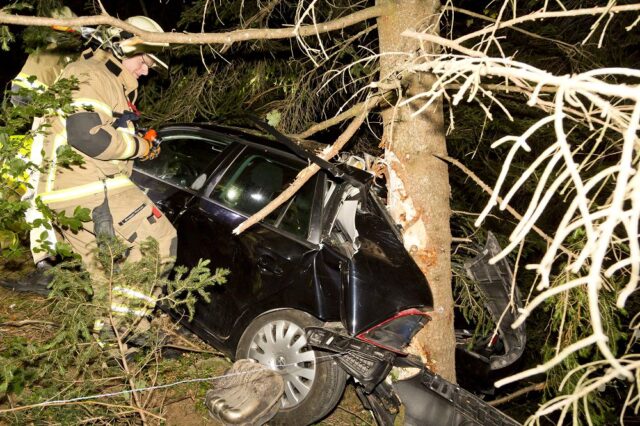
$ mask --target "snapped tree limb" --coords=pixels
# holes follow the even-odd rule
[[[307,37],[342,29],[369,19],[373,19],[386,14],[390,8],[386,3],[358,11],[343,17],[322,23],[310,25],[301,25],[297,27],[266,29],[242,29],[219,33],[185,33],[163,32],[163,33],[144,31],[137,27],[109,15],[99,15],[65,19],[17,15],[0,12],[0,24],[31,26],[85,26],[108,25],[122,29],[131,33],[138,37],[140,42],[146,42],[180,44],[221,44],[226,45],[238,42],[271,39],[285,39],[299,37]]]
[[[243,222],[233,230],[233,234],[238,235],[250,227],[266,217],[277,208],[295,195],[297,191],[319,171],[320,167],[314,163],[299,172],[292,184],[288,187],[273,200],[260,210]],[[334,144],[326,148],[319,156],[321,158],[325,160],[329,160],[339,153],[340,151],[357,131],[367,116],[370,110],[376,106],[383,97],[375,97],[365,102],[360,113],[351,122],[344,132],[339,136]]]

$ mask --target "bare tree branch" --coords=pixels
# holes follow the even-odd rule
[[[56,326],[57,324],[49,321],[33,320],[23,320],[19,321],[9,321],[1,323],[0,322],[0,327],[19,327],[31,325],[39,325]]]
[[[121,408],[131,410],[132,406],[129,405],[113,404],[95,401],[82,401],[60,402],[49,402],[45,401],[45,402],[28,405],[20,406],[8,409],[0,409],[0,414],[28,410],[36,408],[42,408],[69,405],[94,405],[115,408]],[[135,411],[155,418],[161,421],[165,421],[166,419],[152,412],[136,407]]]
[[[570,49],[575,49],[575,46],[569,43],[563,42],[559,40],[548,37],[542,36],[538,34],[516,27],[510,27],[513,31],[519,32],[533,38],[549,41],[549,42],[563,46]],[[449,11],[462,14],[467,15],[471,17],[490,22],[496,23],[496,20],[490,17],[461,8],[453,6],[443,6],[443,11]]]
[[[0,24],[31,26],[85,26],[108,25],[120,28],[137,36],[139,42],[171,43],[176,44],[230,44],[236,42],[266,39],[282,39],[313,36],[345,28],[363,21],[385,15],[389,9],[389,5],[385,3],[358,11],[338,19],[312,25],[301,25],[296,28],[256,29],[243,29],[220,33],[173,33],[169,32],[161,33],[144,31],[115,17],[102,15],[63,19],[9,14],[5,12],[0,12]]]
[[[609,13],[613,14],[618,13],[636,11],[640,11],[640,4],[630,4],[628,5],[596,7],[590,8],[556,11],[545,11],[543,10],[501,22],[496,22],[495,24],[465,35],[454,40],[459,43],[487,34],[491,33],[497,29],[501,29],[514,26],[525,22],[555,18],[563,18],[581,16],[596,15],[605,13]]]
[[[268,204],[259,211],[250,217],[233,230],[233,234],[237,235],[263,219],[277,208],[288,200],[316,173],[321,169],[315,162],[299,172],[293,183]],[[362,109],[359,115],[355,117],[343,133],[339,136],[334,144],[326,148],[319,157],[325,160],[329,160],[339,153],[344,146],[352,137],[364,121],[370,110],[376,106],[380,101],[381,97],[370,99]]]
[[[452,49],[469,56],[479,58],[487,56],[483,53],[463,46],[459,43],[453,40],[438,36],[434,34],[427,33],[407,30],[402,33],[402,36],[415,38],[419,40],[426,41],[431,43],[435,43],[448,48]]]
[[[473,172],[456,159],[451,157],[446,156],[446,157],[439,156],[437,157],[455,166],[462,171],[469,177],[489,195],[493,195],[493,191],[491,187],[483,181]],[[534,225],[532,229],[541,237],[550,244],[553,242],[553,238],[552,238],[538,227]],[[505,209],[515,218],[521,221],[525,218],[508,204],[507,204]],[[575,254],[562,246],[559,248],[569,256],[575,256]],[[502,203],[503,201],[502,197],[498,197],[499,202]]]
[[[510,394],[505,396],[488,402],[489,405],[493,406],[497,406],[503,404],[519,397],[530,392],[535,391],[542,391],[545,386],[545,382],[539,382],[541,383],[536,383],[528,386],[524,388],[518,390]]]
[[[378,97],[383,95],[376,95],[368,100],[357,104],[342,113],[320,123],[316,123],[303,132],[297,134],[289,135],[295,139],[305,139],[320,131],[325,130],[346,120],[355,117],[363,112],[367,108],[371,108],[370,106],[372,101],[379,102]]]

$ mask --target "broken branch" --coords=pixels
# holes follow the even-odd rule
[[[361,10],[343,17],[322,23],[292,27],[269,29],[244,29],[218,33],[192,33],[154,32],[144,31],[137,27],[109,15],[100,15],[63,19],[9,14],[5,12],[0,12],[0,24],[5,24],[27,26],[85,26],[108,25],[122,29],[133,34],[138,37],[140,42],[168,43],[179,44],[229,44],[241,41],[272,39],[282,39],[313,36],[345,28],[369,19],[373,19],[387,14],[389,10],[389,4],[383,4]]]
[[[455,166],[465,173],[469,177],[488,194],[492,196],[493,192],[490,186],[485,183],[474,173],[457,160],[451,157],[445,156],[437,156],[442,160],[447,162]],[[553,239],[538,227],[534,225],[532,229],[549,244],[553,244]],[[507,205],[505,209],[521,222],[524,217],[509,205]],[[574,254],[562,246],[559,248],[569,256],[574,256]],[[503,198],[498,196],[498,201],[502,204]]]
[[[314,163],[299,172],[293,183],[268,204],[259,211],[251,216],[232,231],[233,235],[238,235],[250,227],[263,219],[297,193],[297,191],[319,171],[320,167]],[[318,156],[325,160],[329,160],[338,154],[355,133],[363,122],[370,110],[378,104],[381,98],[373,98],[365,102],[366,104],[358,116],[355,117],[344,132],[339,136],[334,144],[327,148]]]
[[[500,398],[488,402],[489,405],[493,406],[497,406],[503,404],[519,397],[530,392],[535,391],[542,391],[545,386],[545,382],[539,382],[541,383],[536,383],[526,387]]]
[[[0,322],[0,327],[19,327],[31,325],[39,325],[56,326],[56,324],[52,322],[47,321],[35,320],[22,320],[20,321],[9,321],[1,323]]]

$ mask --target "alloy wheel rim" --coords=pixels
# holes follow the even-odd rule
[[[308,347],[304,330],[296,324],[286,320],[276,320],[265,324],[252,338],[249,349],[248,357],[257,361],[271,369],[281,374],[284,380],[285,388],[284,394],[281,402],[282,408],[290,408],[301,403],[308,395],[312,387],[316,374],[316,361],[315,352]]]

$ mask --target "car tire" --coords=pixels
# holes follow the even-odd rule
[[[243,333],[236,351],[236,359],[251,358],[282,374],[285,381],[285,393],[281,402],[281,408],[269,424],[286,425],[308,425],[323,418],[333,410],[338,403],[345,389],[347,375],[330,353],[310,349],[306,344],[304,328],[310,326],[318,326],[323,323],[307,313],[290,309],[268,312],[253,320]]]

